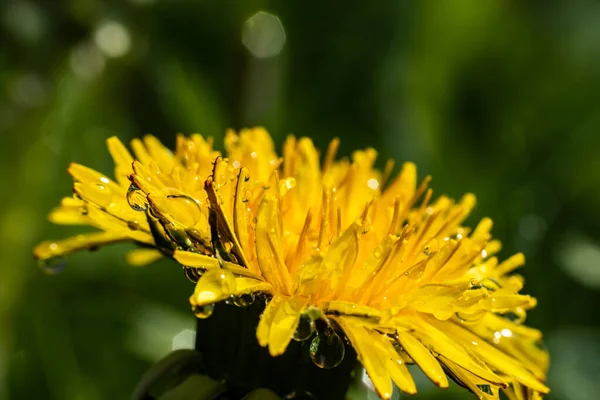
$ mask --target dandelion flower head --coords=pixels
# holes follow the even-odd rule
[[[394,164],[389,161],[383,171],[373,168],[377,154],[373,149],[355,151],[350,158],[335,159],[339,141],[333,140],[323,157],[308,138],[287,137],[280,157],[269,134],[262,127],[226,133],[224,155],[213,149],[212,141],[199,135],[179,136],[173,153],[151,135],[131,142],[135,158],[117,138],[108,138],[108,148],[115,162],[114,180],[85,166],[73,163],[68,169],[74,180],[74,196],[63,199],[61,205],[49,214],[54,223],[91,225],[99,231],[62,240],[42,242],[35,250],[36,257],[46,263],[71,252],[123,241],[133,241],[141,245],[126,256],[132,265],[144,265],[166,255],[182,265],[187,277],[198,281],[189,302],[199,319],[209,317],[216,302],[230,300],[241,306],[260,296],[269,299],[256,330],[258,342],[274,356],[282,355],[292,340],[310,340],[310,357],[321,368],[334,368],[343,358],[346,345],[352,345],[380,397],[391,398],[394,382],[401,391],[416,394],[416,387],[407,364],[417,364],[431,381],[443,388],[448,387],[448,376],[482,399],[498,399],[500,389],[512,400],[541,398],[548,390],[544,383],[548,366],[548,354],[541,346],[541,332],[524,325],[526,311],[535,306],[535,298],[519,293],[525,281],[513,271],[525,263],[521,253],[500,262],[495,255],[502,245],[491,237],[492,220],[485,218],[472,230],[462,224],[475,205],[475,197],[469,193],[457,202],[445,196],[433,197],[428,178],[418,182],[415,164],[405,163],[395,177],[390,176]]]

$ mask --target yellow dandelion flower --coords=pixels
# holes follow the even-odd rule
[[[547,352],[540,346],[542,333],[523,324],[527,310],[535,306],[535,298],[519,294],[524,280],[512,271],[525,263],[521,253],[501,262],[494,256],[501,248],[500,242],[491,238],[492,221],[485,218],[472,230],[461,225],[476,203],[471,193],[456,202],[445,196],[433,200],[428,178],[418,183],[415,164],[405,163],[396,177],[390,179],[391,162],[383,172],[373,168],[377,153],[372,149],[353,152],[351,159],[335,160],[338,141],[332,141],[321,165],[319,153],[309,138],[287,138],[280,158],[268,133],[261,128],[226,133],[224,158],[202,136],[179,137],[174,155],[150,136],[132,143],[136,161],[115,137],[107,143],[116,165],[114,182],[103,175],[74,163],[69,170],[75,181],[75,198],[66,199],[50,216],[53,222],[90,224],[103,231],[56,242],[46,242],[35,248],[36,257],[45,260],[78,250],[129,239],[144,245],[128,257],[133,264],[143,264],[163,255],[172,256],[197,283],[189,302],[199,318],[208,318],[215,303],[233,298],[239,304],[249,303],[257,294],[270,299],[257,327],[257,339],[274,357],[284,353],[291,340],[310,340],[310,357],[322,369],[338,366],[345,353],[344,337],[354,348],[381,398],[391,398],[393,381],[405,393],[416,393],[416,387],[406,364],[417,364],[437,386],[448,387],[447,375],[482,399],[497,399],[502,389],[510,399],[536,399],[549,391],[544,382],[549,362]]]

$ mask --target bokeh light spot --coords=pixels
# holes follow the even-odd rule
[[[91,79],[97,77],[103,72],[105,65],[105,57],[93,43],[85,42],[76,46],[71,52],[69,60],[69,65],[77,77],[84,79]]]
[[[247,49],[257,58],[265,58],[272,57],[280,53],[283,48],[286,41],[286,35],[282,24],[279,18],[272,14],[262,11],[260,11],[249,18],[245,21],[242,34],[242,42]]]
[[[585,286],[596,289],[600,288],[600,268],[597,267],[600,265],[600,246],[589,238],[582,235],[572,235],[564,243],[559,253],[560,263],[564,271],[575,280]]]
[[[130,35],[127,29],[120,23],[113,21],[109,21],[101,24],[94,33],[94,40],[96,45],[106,56],[114,58],[123,56],[129,52],[131,45]]]

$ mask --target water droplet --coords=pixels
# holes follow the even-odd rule
[[[200,206],[199,202],[190,196],[181,194],[182,195],[168,195],[167,198],[172,207],[176,209],[180,210],[185,214],[181,215],[177,215],[176,219],[187,226],[195,226],[200,219],[201,219],[203,215]]]
[[[297,341],[303,341],[307,340],[311,338],[315,330],[314,324],[308,314],[302,314],[295,332],[292,338]]]
[[[128,221],[127,224],[129,229],[132,230],[139,230],[141,229],[140,225],[138,221]]]
[[[192,267],[184,266],[183,265],[183,270],[184,274],[191,282],[195,283],[199,280],[202,275],[203,271],[201,269]]]
[[[488,312],[485,310],[480,310],[473,313],[461,313],[457,312],[456,317],[464,324],[470,324],[479,322],[486,314]]]
[[[246,293],[235,297],[233,301],[233,304],[238,307],[243,308],[249,307],[249,306],[253,304],[255,300],[255,297],[253,293]]]
[[[426,263],[419,263],[410,268],[405,272],[405,276],[412,280],[416,280],[420,278],[423,274],[425,270],[426,266]]]
[[[211,316],[213,313],[215,306],[214,304],[206,304],[208,305],[197,306],[193,306],[192,309],[197,318],[201,319],[205,319]]]
[[[41,270],[50,275],[60,274],[64,269],[66,265],[64,258],[60,257],[53,257],[43,260],[39,260],[38,264]]]
[[[127,195],[127,199],[128,203],[133,210],[138,211],[146,211],[148,208],[147,198],[144,192],[138,187],[133,183],[132,183],[128,189]]]
[[[81,206],[78,210],[81,216],[87,216],[89,212],[87,206]]]
[[[526,311],[522,308],[519,307],[512,311],[506,313],[500,314],[499,315],[517,324],[521,324],[525,321],[526,317]]]
[[[325,369],[330,369],[339,365],[343,359],[345,354],[345,347],[343,342],[339,336],[331,328],[327,328],[324,333],[314,337],[310,344],[309,354],[314,364],[319,367]]]
[[[495,279],[493,278],[489,279],[487,279],[481,282],[481,286],[489,290],[495,291],[496,290],[500,289],[501,287],[500,283]]]
[[[192,297],[192,304],[210,304],[224,300],[230,296],[235,291],[237,283],[235,277],[231,271],[219,268],[215,268],[206,271],[198,281]]]

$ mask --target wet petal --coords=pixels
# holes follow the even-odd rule
[[[264,311],[260,318],[256,333],[259,344],[263,347],[267,346],[269,344],[270,330],[276,314],[279,308],[286,298],[285,296],[278,295],[274,295],[270,302],[266,306]]]
[[[152,263],[161,259],[164,255],[158,250],[151,248],[141,248],[130,251],[126,255],[126,259],[127,263],[133,266],[144,266]]]
[[[392,382],[388,371],[386,367],[386,361],[383,355],[373,343],[374,338],[369,334],[361,324],[355,322],[348,318],[341,317],[336,319],[355,349],[360,360],[367,372],[378,394],[385,399],[389,399],[393,392]]]
[[[262,274],[268,282],[272,283],[277,289],[287,294],[290,292],[290,284],[291,278],[282,258],[283,254],[283,250],[281,240],[282,230],[281,223],[281,214],[279,213],[278,200],[274,197],[265,197],[259,207],[257,215],[256,232],[256,252],[259,264]]]
[[[101,246],[128,240],[129,236],[121,233],[105,232],[94,232],[96,233],[82,234],[58,241],[44,241],[34,248],[34,255],[36,259],[44,260],[56,257],[67,255],[80,250],[89,250],[97,248]]]
[[[273,318],[269,334],[269,351],[272,356],[276,356],[284,353],[297,327],[301,312],[305,309],[308,300],[299,296],[294,296],[284,300],[277,310]]]
[[[399,341],[403,348],[409,354],[428,377],[438,386],[444,388],[448,388],[448,380],[440,364],[426,347],[410,333],[406,332],[397,332]]]

